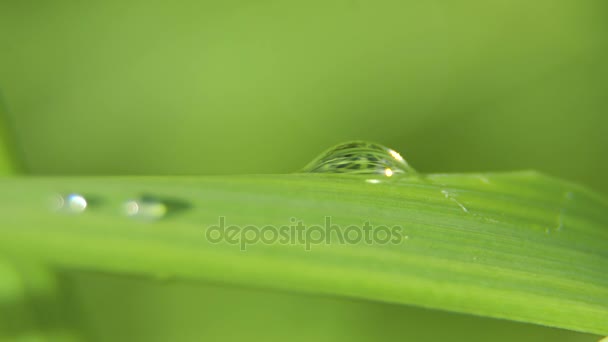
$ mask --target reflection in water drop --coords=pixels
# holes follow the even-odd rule
[[[88,203],[84,196],[79,194],[73,193],[66,196],[58,195],[54,195],[52,202],[52,210],[59,211],[72,214],[78,214],[83,212],[87,209]]]
[[[162,218],[166,215],[168,210],[167,205],[160,200],[149,197],[143,197],[136,200],[129,200],[125,202],[123,208],[124,212],[127,216],[136,218],[146,220],[154,221]]]
[[[336,173],[370,175],[379,175],[385,177],[392,177],[396,175],[413,175],[417,173],[404,159],[398,152],[379,144],[361,141],[355,141],[340,144],[328,150],[323,153],[304,168],[302,172],[319,173]],[[366,182],[375,184],[381,182],[376,179],[368,179]]]
[[[401,162],[404,162],[404,160],[402,156],[397,152],[391,149],[388,149],[389,154],[395,159]]]

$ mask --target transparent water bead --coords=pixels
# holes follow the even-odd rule
[[[167,198],[146,194],[135,199],[131,199],[124,202],[123,207],[123,212],[126,216],[145,221],[156,221],[174,215],[191,208],[190,204],[181,200],[171,198]]]
[[[384,177],[392,177],[398,175],[412,175],[417,173],[397,151],[376,143],[361,141],[352,141],[337,145],[326,151],[306,166],[302,171],[314,173],[336,173],[370,175],[380,175]]]
[[[83,212],[87,209],[88,203],[86,199],[83,195],[74,193],[66,195],[55,195],[53,199],[52,206],[53,210],[71,214],[78,214]]]
[[[149,221],[153,221],[158,220],[162,218],[166,215],[168,210],[168,206],[162,201],[148,196],[145,196],[138,199],[133,199],[129,200],[124,203],[123,208],[124,212],[127,216],[135,218]]]

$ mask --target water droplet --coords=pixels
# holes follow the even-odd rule
[[[52,203],[51,205],[53,210],[73,214],[78,214],[84,212],[87,208],[88,204],[86,198],[82,195],[74,193],[65,196],[61,195],[57,195],[53,196]]]
[[[124,214],[130,217],[147,221],[155,221],[190,207],[191,206],[182,201],[171,199],[163,199],[153,196],[145,195],[135,199],[127,200],[123,205],[123,210]]]
[[[166,205],[161,201],[148,197],[143,197],[136,200],[135,199],[126,201],[123,206],[124,212],[127,216],[140,219],[147,220],[157,220],[163,218],[167,213],[168,209]]]
[[[318,173],[342,173],[368,175],[379,175],[385,178],[392,177],[398,175],[412,175],[417,173],[397,151],[391,149],[376,143],[361,141],[353,141],[337,145],[321,154],[320,156],[304,167],[303,172]],[[377,179],[369,179],[365,181],[374,184],[381,182]]]

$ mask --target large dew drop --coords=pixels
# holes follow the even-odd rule
[[[337,173],[350,174],[373,175],[380,175],[386,177],[392,177],[398,175],[413,175],[417,173],[405,160],[399,153],[394,150],[379,144],[362,141],[352,141],[337,145],[321,154],[321,155],[306,166],[302,171],[314,173]]]

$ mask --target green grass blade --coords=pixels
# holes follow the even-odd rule
[[[503,174],[465,175],[431,175],[424,178],[405,178],[378,184],[369,184],[359,177],[310,174],[220,177],[24,178],[0,180],[0,252],[40,259],[60,267],[164,277],[194,279],[352,297],[407,304],[539,324],[598,334],[608,334],[608,215],[608,201],[584,188],[531,172]],[[343,228],[368,222],[373,225],[402,226],[402,240],[397,244],[314,244],[309,252],[302,244],[254,244],[241,251],[238,245],[226,243],[212,244],[206,238],[206,228],[217,223],[222,215],[228,225],[248,226],[291,225],[290,218],[296,218],[306,225],[323,225],[327,216]],[[122,211],[125,201],[144,194],[186,205],[159,222],[146,222],[127,217]],[[45,201],[51,194],[77,192],[90,200],[86,211],[78,216],[51,212]]]

